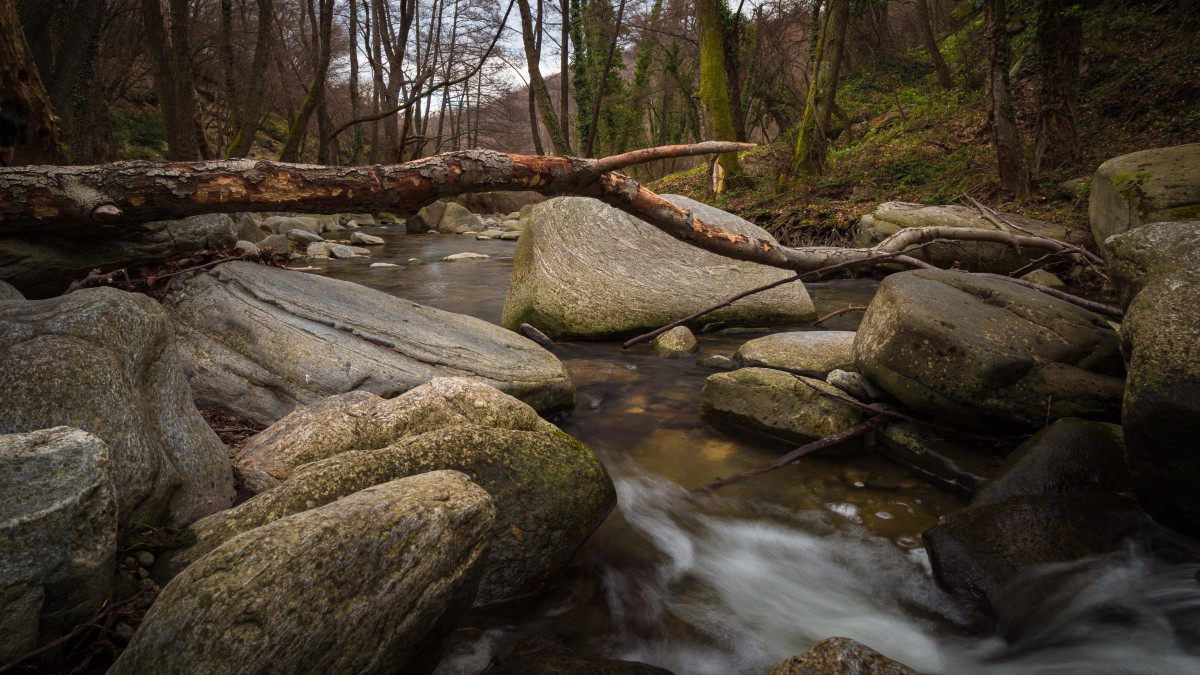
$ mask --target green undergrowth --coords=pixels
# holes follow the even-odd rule
[[[887,200],[932,204],[965,203],[964,194],[1005,210],[1082,229],[1087,229],[1087,184],[1098,165],[1111,157],[1139,150],[1200,141],[1200,29],[1200,18],[1127,2],[1110,2],[1112,11],[1093,11],[1087,18],[1078,119],[1084,154],[1077,164],[1034,174],[1031,198],[1021,203],[998,203],[995,154],[990,141],[983,81],[986,54],[978,18],[942,42],[943,52],[955,73],[955,88],[938,90],[928,56],[920,49],[855,66],[842,80],[836,100],[851,122],[850,133],[841,132],[831,146],[828,168],[822,176],[779,180],[789,170],[794,130],[741,156],[750,183],[716,198],[708,195],[703,167],[665,177],[649,185],[655,191],[679,193],[714,204],[759,224],[788,245],[850,243],[859,217]],[[1014,93],[1027,154],[1033,141],[1034,86],[1033,21],[1014,40]]]

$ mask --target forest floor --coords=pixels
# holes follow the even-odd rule
[[[1084,155],[1077,164],[1034,174],[1031,198],[1021,203],[997,204],[996,156],[990,140],[980,68],[957,68],[955,90],[936,90],[927,54],[921,50],[856,67],[841,83],[836,101],[852,120],[852,134],[842,134],[833,145],[825,175],[781,182],[778,176],[788,173],[796,134],[788,133],[741,156],[749,184],[712,198],[706,185],[704,167],[667,176],[648,185],[657,192],[682,194],[708,202],[761,225],[787,245],[839,244],[851,241],[859,217],[885,201],[943,204],[966,202],[964,195],[1027,216],[1087,230],[1088,184],[1098,165],[1111,157],[1146,149],[1200,141],[1200,17],[1180,23],[1177,16],[1143,8],[1091,17],[1085,26],[1079,109],[1079,128]],[[1014,40],[1013,85],[1027,152],[1032,138],[1034,103],[1033,30],[1029,27]],[[941,46],[952,62],[972,62],[955,53],[982,47],[957,44],[952,35]]]

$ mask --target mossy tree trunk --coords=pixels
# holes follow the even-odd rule
[[[823,15],[814,53],[807,99],[798,134],[793,159],[793,172],[802,175],[818,175],[825,169],[828,142],[827,137],[836,105],[836,95],[850,11],[850,0],[830,0]]]
[[[1083,3],[1073,0],[1041,0],[1037,33],[1038,55],[1038,107],[1035,125],[1033,164],[1039,170],[1051,170],[1078,162],[1082,152],[1077,129],[1077,114],[1084,8]]]
[[[725,59],[725,33],[724,18],[730,13],[722,0],[697,0],[696,4],[700,33],[700,67],[701,73],[699,97],[706,110],[706,131],[711,140],[732,141],[736,140]],[[726,183],[741,174],[736,151],[719,155],[714,166],[712,189],[715,194],[721,194]]]
[[[951,72],[940,50],[932,24],[931,14],[929,9],[928,0],[916,0],[916,8],[918,21],[926,49],[929,54],[937,76],[939,86],[943,89],[950,89],[953,84]]]
[[[273,26],[273,0],[257,0],[257,24],[255,48],[250,71],[250,79],[246,87],[243,102],[238,111],[234,137],[225,153],[228,158],[237,158],[246,157],[253,145],[260,125],[265,76],[270,51]]]
[[[542,0],[538,0],[537,16],[535,20],[528,0],[517,0],[521,18],[523,43],[529,77],[531,123],[534,127],[534,142],[541,155],[540,139],[536,132],[536,121],[539,117],[550,136],[556,154],[571,154],[572,152],[556,114],[546,83],[540,71],[541,45],[540,35],[543,28],[542,13]]]
[[[330,61],[331,47],[333,0],[319,0],[319,29],[316,38],[318,51],[313,81],[290,129],[279,161],[296,162],[300,158],[301,140],[306,131],[313,113],[318,107],[324,96],[326,78]],[[312,0],[309,0],[310,13],[313,12]]]
[[[1024,199],[1029,193],[1029,174],[1018,128],[1015,121],[1011,96],[1009,90],[1009,72],[1011,57],[1011,49],[1007,26],[1007,9],[1006,0],[985,0],[985,30],[988,42],[988,63],[987,92],[989,125],[997,156],[1001,195],[1009,199]]]

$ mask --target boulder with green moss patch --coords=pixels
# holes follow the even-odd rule
[[[844,397],[839,390],[821,381],[767,368],[742,368],[731,372],[719,373],[708,377],[701,393],[701,412],[705,415],[744,426],[800,443],[805,443],[828,436],[861,423],[864,418],[859,408],[823,395],[817,391]]]
[[[1112,158],[1100,165],[1092,182],[1089,203],[1089,218],[1096,243],[1103,247],[1108,238],[1152,222],[1200,220],[1200,142],[1141,151]]]
[[[213,675],[272,672],[430,672],[439,662],[448,638],[474,599],[493,527],[494,509],[488,495],[459,472],[439,471],[373,486],[325,505],[279,519],[230,540],[202,558],[165,587],[129,645],[109,672],[118,675],[137,673],[201,672]]]

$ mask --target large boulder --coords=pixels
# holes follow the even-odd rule
[[[514,255],[514,272],[500,323],[514,331],[524,322],[535,326],[553,338],[615,336],[656,328],[723,301],[727,296],[788,277],[790,272],[718,256],[683,243],[641,221],[591,198],[561,197],[536,205]],[[749,297],[707,315],[690,325],[794,323],[815,318],[813,305],[801,282],[794,282]],[[666,195],[668,200],[707,222],[728,231],[774,241],[764,230],[735,216],[684,197]]]
[[[822,641],[801,655],[790,657],[773,668],[767,675],[919,675],[916,671],[862,644],[848,638],[834,637]]]
[[[24,295],[14,287],[6,282],[0,280],[0,302],[9,301],[20,301],[25,299]]]
[[[933,416],[979,427],[1018,425],[1038,429],[1049,419],[1071,416],[1105,420],[1117,420],[1124,386],[1123,369],[1117,335],[1103,317],[1074,305],[1015,284],[943,270],[923,270],[892,275],[885,279],[864,315],[853,348],[859,370],[907,406]]]
[[[117,507],[108,447],[95,436],[67,426],[27,433],[0,436],[0,541],[0,644],[0,663],[5,663],[91,619],[111,596],[116,549]]]
[[[1200,220],[1200,142],[1184,145],[1140,151],[1112,158],[1099,166],[1091,185],[1089,204],[1089,218],[1096,243],[1103,247],[1108,238],[1152,222]]]
[[[852,331],[798,331],[794,332],[779,333],[751,340],[741,346],[732,358],[742,366],[775,368],[796,372],[813,377],[825,378],[831,371],[854,368],[853,346],[856,333]]]
[[[1119,425],[1065,417],[1053,423],[1024,442],[1010,455],[997,473],[978,492],[973,502],[975,506],[999,502],[1014,496],[1086,491],[1120,492],[1131,488],[1131,479],[1126,464],[1122,430]]]
[[[416,214],[408,218],[406,222],[406,231],[410,233],[419,233],[433,231],[449,234],[454,234],[473,231],[478,232],[485,229],[485,225],[479,217],[460,204],[452,202],[436,201],[424,207]]]
[[[1129,232],[1111,237],[1105,247],[1107,273],[1123,307],[1127,307],[1147,283],[1179,270],[1200,270],[1200,220],[1185,222],[1162,222],[1145,225]]]
[[[861,411],[856,407],[821,394],[813,389],[843,397],[839,390],[821,381],[767,368],[742,368],[731,372],[718,373],[708,377],[702,390],[700,402],[702,414],[800,443],[805,443],[828,436],[861,423],[864,419]]]
[[[955,205],[933,206],[900,202],[888,202],[880,205],[872,212],[862,216],[858,226],[857,245],[866,247],[875,245],[906,228],[931,226],[960,227],[993,230],[997,227],[973,208]],[[948,268],[956,265],[974,271],[1009,273],[1042,256],[1045,251],[1035,250],[1020,251],[1008,244],[964,241],[936,243],[916,254],[936,266]],[[1053,239],[1082,245],[1090,241],[1089,234],[1042,221],[1027,218],[1014,214],[1002,213],[1002,219],[1027,231]],[[1012,229],[1013,233],[1022,234],[1018,229]]]
[[[0,239],[0,280],[7,281],[30,298],[46,298],[62,293],[72,281],[84,278],[94,269],[106,271],[140,266],[195,249],[232,247],[238,239],[237,227],[229,216],[222,214],[208,214],[176,220],[138,223],[97,224],[81,218],[79,229],[69,229],[49,235],[38,232],[6,232]]]
[[[531,341],[481,320],[426,307],[360,285],[308,274],[234,261],[177,284],[164,303],[173,317],[198,402],[270,424],[299,405],[351,390],[365,390],[388,398],[438,376],[473,376],[529,403],[541,411],[571,406],[575,389],[558,359]]]
[[[1072,492],[1057,494],[1013,497],[1001,502],[968,508],[942,518],[941,522],[923,535],[933,572],[939,583],[949,591],[971,602],[984,614],[992,613],[995,593],[1027,566],[1045,563],[1063,562],[1117,550],[1127,538],[1148,526],[1148,519],[1132,500],[1106,493]]]
[[[529,431],[461,424],[406,438],[384,448],[346,451],[296,468],[286,481],[243,504],[192,525],[197,543],[165,559],[165,573],[172,574],[232,537],[285,516],[337,500],[372,485],[433,470],[451,469],[464,472],[490,493],[498,511],[488,562],[477,600],[481,605],[537,592],[560,571],[615,504],[615,490],[603,466],[587,447],[557,429]]]
[[[538,192],[530,191],[500,191],[492,192],[469,193],[453,197],[448,200],[462,205],[477,214],[507,214],[518,211],[524,207],[545,201],[545,197]]]
[[[148,296],[99,287],[52,299],[0,305],[0,433],[28,432],[62,425],[76,427],[92,433],[108,445],[112,459],[120,522],[180,526],[232,505],[234,497],[232,470],[222,442],[197,412],[177,351],[169,319],[160,306]]]
[[[536,411],[526,404],[484,383],[464,378],[436,378],[392,399],[384,399],[369,392],[355,391],[335,396],[298,408],[262,432],[248,439],[236,456],[237,466],[264,472],[277,480],[287,480],[298,466],[353,450],[376,450],[392,444],[401,439],[448,427],[472,424],[513,430],[555,432],[558,428],[539,417]]]
[[[286,517],[236,537],[196,562],[165,588],[110,673],[260,673],[264,672],[411,673],[432,671],[442,656],[448,638],[476,593],[495,513],[487,493],[456,472],[435,472],[373,486],[318,508]]]

